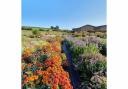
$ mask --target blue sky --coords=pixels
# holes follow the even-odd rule
[[[95,26],[102,25],[106,24],[106,0],[22,0],[22,25],[25,26],[36,26],[47,27],[54,26],[58,25],[60,28],[71,29],[77,27],[84,26],[82,25],[90,24]]]

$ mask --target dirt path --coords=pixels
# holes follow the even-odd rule
[[[80,83],[79,80],[79,75],[77,71],[75,70],[74,69],[73,62],[70,54],[67,49],[65,43],[64,45],[63,43],[62,48],[65,53],[70,64],[70,66],[65,69],[69,72],[71,81],[72,84],[74,89],[78,89],[79,83]]]

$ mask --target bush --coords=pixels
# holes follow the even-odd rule
[[[71,51],[73,58],[75,58],[84,53],[84,48],[82,47],[76,46],[72,48]]]
[[[106,44],[100,44],[99,47],[100,49],[100,53],[105,56],[107,55],[107,51]]]
[[[52,26],[50,28],[54,31],[60,31],[59,26],[54,26],[56,27]]]
[[[96,32],[95,35],[96,33],[97,37],[106,38],[106,33],[104,32]]]
[[[82,37],[82,41],[83,41],[88,44],[93,44],[98,45],[100,43],[101,39],[101,38],[94,36],[88,36],[83,38]]]
[[[93,89],[107,89],[106,81],[106,77],[95,75],[93,77],[92,75],[90,87]]]
[[[61,43],[64,44],[64,42],[66,46],[70,48],[73,44],[73,42],[71,41],[65,40]]]
[[[83,87],[79,89],[84,89],[82,88],[87,86],[91,87],[91,89],[107,89],[105,88],[104,88],[106,84],[106,81],[105,83],[103,82],[97,82],[95,78],[94,79],[94,75],[97,75],[101,77],[106,77],[106,58],[100,54],[99,53],[97,54],[93,54],[90,56],[83,56],[82,60],[83,60],[81,64],[78,66],[78,70],[80,75],[81,83],[81,87]],[[91,85],[91,86],[88,85],[92,84]]]
[[[43,28],[39,28],[39,31],[45,31],[45,29]]]
[[[37,29],[32,29],[32,31],[33,35],[37,37],[38,36],[40,35],[40,31]]]
[[[84,51],[84,55],[88,56],[94,54],[99,53],[99,50],[95,44],[89,44],[85,47]]]
[[[82,41],[78,40],[80,39],[76,39],[68,38],[68,39],[64,41],[67,46],[68,50],[69,51],[70,51],[73,62],[74,65],[80,76],[80,82],[81,80],[80,84],[79,89],[106,89],[106,72],[107,68],[106,70],[107,64],[106,57],[104,56],[106,51],[106,40],[101,40],[101,38],[100,37],[92,36],[87,36],[82,39]],[[79,45],[79,44],[83,44],[81,45],[83,46]],[[78,44],[76,43],[80,43]],[[86,45],[83,45],[84,44]]]
[[[94,74],[99,72],[103,72],[101,73],[105,74],[103,73],[106,69],[106,61],[105,57],[100,54],[93,54],[95,55],[87,56],[83,56],[83,62],[78,66],[78,70],[82,72],[80,73],[84,73],[86,75],[90,76],[90,77]]]

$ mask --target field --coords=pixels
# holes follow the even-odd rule
[[[107,89],[107,83],[106,85],[107,79],[107,61],[106,56],[107,58],[106,43],[106,32],[74,32],[70,31],[54,30],[56,31],[50,30],[43,30],[45,31],[37,30],[22,30],[22,60],[21,58],[22,66],[22,89]]]

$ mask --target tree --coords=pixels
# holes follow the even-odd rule
[[[52,26],[49,28],[54,29],[54,27]]]
[[[59,30],[59,26],[56,26],[55,29]]]
[[[21,29],[24,30],[32,30],[32,28],[30,27],[24,26],[23,25]]]
[[[59,31],[59,29],[60,31],[59,26],[54,26],[56,27],[52,26],[50,28],[54,31]]]

